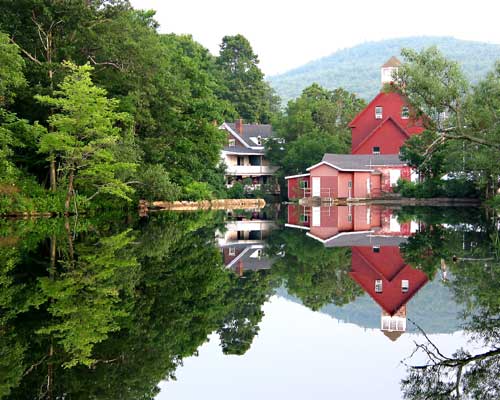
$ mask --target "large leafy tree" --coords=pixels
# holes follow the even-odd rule
[[[89,195],[89,199],[98,194],[106,194],[127,199],[132,192],[132,188],[118,178],[119,171],[134,169],[135,165],[121,160],[117,158],[114,150],[121,140],[125,137],[129,120],[128,114],[116,112],[117,101],[106,97],[107,91],[92,84],[91,75],[92,67],[88,66],[78,67],[70,63],[65,64],[72,71],[62,82],[59,89],[53,93],[58,97],[44,96],[36,96],[40,102],[51,106],[60,111],[49,117],[49,123],[53,130],[42,137],[40,143],[40,152],[47,154],[56,154],[61,160],[61,166],[67,178],[67,184],[65,210],[69,211],[72,199],[75,195],[77,189],[81,189]]]
[[[497,155],[500,148],[500,138],[498,130],[498,116],[499,70],[498,66],[483,80],[473,87],[466,80],[458,64],[445,58],[434,46],[419,52],[407,49],[402,51],[405,62],[396,75],[396,84],[391,87],[405,96],[412,105],[417,117],[421,117],[428,132],[422,140],[413,139],[403,151],[404,158],[414,164],[428,176],[436,176],[436,166],[443,172],[452,173],[474,178],[486,191],[486,197],[490,196],[498,186],[498,168]]]
[[[270,87],[264,80],[264,75],[258,66],[259,62],[258,56],[254,52],[248,40],[240,34],[233,36],[225,36],[222,40],[220,47],[220,54],[216,61],[217,66],[220,78],[220,86],[219,93],[220,97],[229,101],[235,109],[239,117],[248,122],[254,122],[269,123],[272,111],[276,110],[279,103],[279,99]]]
[[[365,106],[365,102],[341,88],[333,90],[328,90],[315,83],[303,90],[300,97],[289,102],[284,114],[276,117],[273,123],[278,135],[278,140],[268,141],[266,145],[268,156],[272,162],[280,167],[280,175],[286,175],[301,172],[306,168],[320,161],[325,153],[348,153],[350,149],[351,134],[348,125],[357,113]]]

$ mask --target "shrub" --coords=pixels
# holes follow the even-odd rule
[[[212,194],[212,188],[208,183],[204,182],[199,182],[195,181],[186,185],[184,189],[184,197],[188,200],[196,201],[203,200],[212,199],[213,195]]]
[[[181,194],[181,188],[170,180],[168,173],[162,165],[158,164],[146,165],[139,173],[139,180],[141,183],[137,189],[137,193],[140,198],[151,201],[156,200],[160,200],[171,201],[179,199]]]
[[[235,182],[227,191],[227,197],[233,199],[238,199],[245,198],[245,191],[244,186],[243,184],[239,182]]]

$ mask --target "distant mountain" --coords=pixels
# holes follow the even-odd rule
[[[401,48],[412,48],[418,50],[435,44],[448,58],[460,62],[468,78],[474,82],[484,76],[493,66],[496,60],[500,60],[500,45],[461,40],[450,37],[408,37],[360,44],[351,48],[340,50],[328,56],[282,74],[269,77],[268,81],[285,102],[300,95],[304,88],[315,82],[329,89],[340,87],[355,93],[366,100],[373,98],[378,92],[380,88],[380,67],[390,56],[395,55],[400,57]]]

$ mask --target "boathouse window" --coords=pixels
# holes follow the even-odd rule
[[[235,139],[229,139],[229,147],[235,147],[236,144]]]
[[[373,246],[372,251],[373,249],[373,253],[380,253],[380,247],[378,246]]]
[[[235,256],[236,251],[235,247],[229,247],[229,256]]]
[[[308,215],[304,214],[300,215],[300,222],[305,223],[309,222],[309,220]]]
[[[375,109],[375,119],[382,119],[383,117],[383,107],[381,106],[376,106]]]
[[[352,188],[352,181],[348,181],[348,188]]]
[[[382,293],[383,289],[383,285],[382,280],[375,280],[375,292],[378,293]]]
[[[302,189],[307,189],[309,186],[309,182],[306,180],[301,180],[299,183],[299,187]]]
[[[348,222],[352,222],[352,214],[349,214],[348,217]]]
[[[402,280],[401,283],[401,289],[403,293],[404,293],[408,292],[409,288],[409,280]]]
[[[409,107],[407,106],[403,106],[401,112],[401,118],[404,119],[408,119],[409,117]]]
[[[372,149],[372,153],[375,154],[380,154],[380,147],[378,146],[374,146]]]

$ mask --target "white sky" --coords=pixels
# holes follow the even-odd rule
[[[153,9],[157,11],[156,18],[161,25],[161,33],[189,33],[214,54],[218,53],[220,43],[223,36],[241,33],[248,39],[260,59],[260,68],[268,75],[284,72],[313,60],[330,54],[336,50],[352,46],[363,42],[397,37],[431,35],[452,36],[463,39],[500,43],[500,27],[498,23],[500,12],[500,0],[488,0],[463,1],[457,0],[420,0],[414,1],[392,0],[245,0],[130,0],[134,8]]]

